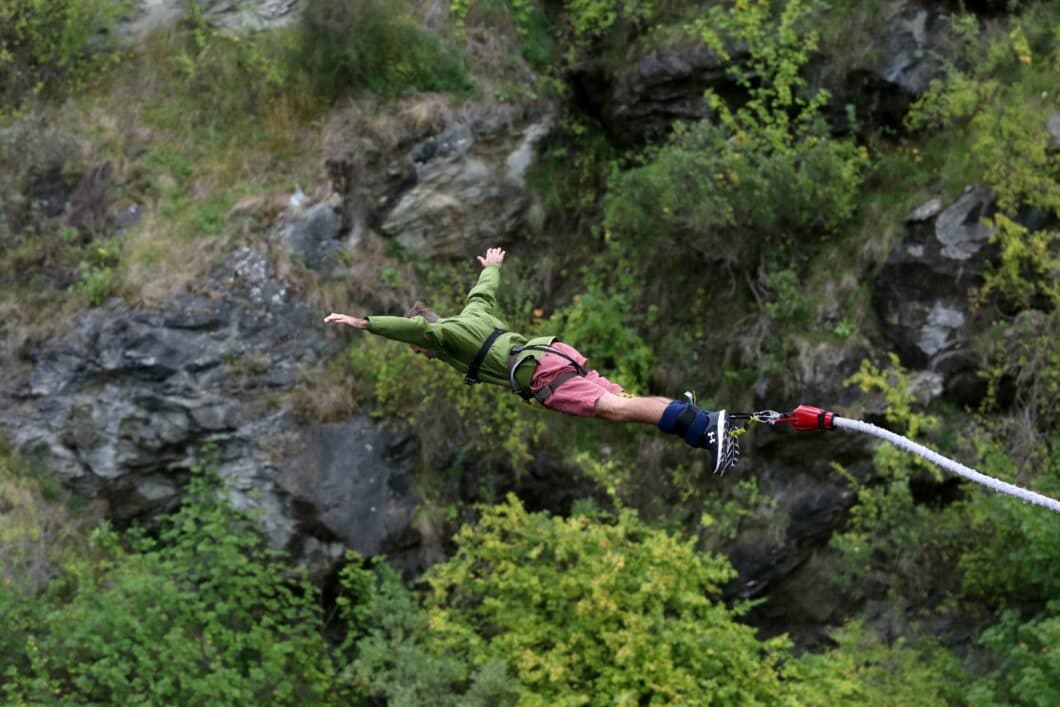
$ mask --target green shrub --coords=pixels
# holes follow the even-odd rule
[[[356,658],[342,674],[340,679],[354,685],[359,693],[386,700],[386,704],[412,706],[427,704],[443,707],[490,707],[511,704],[515,692],[502,662],[493,662],[476,669],[456,656],[434,653],[428,649],[429,617],[420,604],[420,598],[404,585],[396,572],[381,562],[377,562],[378,587],[364,587],[355,594],[372,599],[359,605],[364,609],[363,624],[371,628],[356,643]]]
[[[457,26],[463,28],[470,24],[493,28],[499,26],[513,26],[519,37],[521,54],[531,66],[546,70],[552,57],[555,44],[548,18],[541,3],[536,0],[450,0],[450,10]]]
[[[319,630],[320,618],[315,589],[264,548],[253,521],[231,509],[215,476],[202,469],[193,475],[181,510],[164,519],[157,540],[141,533],[127,536],[128,550],[114,531],[103,528],[93,534],[94,554],[71,562],[43,598],[47,609],[24,644],[29,666],[8,676],[7,694],[17,702],[50,702],[59,694],[68,703],[119,704],[300,704],[321,702],[332,681],[332,663]]]
[[[466,95],[470,90],[460,59],[442,46],[437,38],[421,29],[408,0],[314,0],[305,7],[298,30],[294,60],[306,74],[318,97],[325,102],[331,102],[364,90],[386,97],[399,95],[409,89],[448,91]]]
[[[114,291],[117,281],[117,266],[119,262],[119,251],[116,245],[104,242],[88,245],[88,256],[79,263],[78,267],[81,277],[80,288],[90,305],[97,306],[103,303]]]
[[[1060,254],[1060,230],[1045,229],[1033,231],[1017,223],[1001,213],[986,221],[994,230],[992,240],[1000,249],[999,261],[989,264],[979,296],[985,298],[995,293],[1009,305],[1024,309],[1036,304],[1054,308],[1060,306]]]
[[[401,418],[415,425],[427,467],[436,468],[439,460],[470,455],[483,465],[498,464],[521,471],[526,469],[532,460],[535,448],[545,439],[545,417],[530,410],[508,389],[493,385],[466,386],[456,371],[440,361],[425,359],[402,344],[369,336],[351,347],[349,363],[355,378],[366,382],[361,392],[377,405],[377,412]]]
[[[1009,401],[998,399],[1006,391],[1011,391],[1013,398],[1012,402],[1020,414],[1019,427],[1038,442],[1029,449],[1019,449],[1022,442],[1024,447],[1027,435],[999,435],[1014,443],[1008,449],[1022,459],[1032,459],[1040,456],[1051,433],[1056,430],[1060,408],[1060,308],[1045,312],[1029,308],[1007,321],[999,321],[980,342],[984,362],[981,374],[988,383],[988,391],[981,406],[984,412],[995,411]],[[1043,467],[1046,463],[1042,460],[1034,466]]]
[[[1060,577],[1052,570],[1060,561],[1060,526],[1055,516],[1039,506],[1024,503],[1003,494],[985,493],[965,509],[971,537],[975,540],[959,558],[964,593],[989,606],[1038,607],[1060,594]],[[1038,468],[1020,474],[1012,457],[1003,451],[1001,444],[983,436],[979,441],[982,472],[988,475],[1033,489],[1056,498],[1060,493],[1060,448],[1054,435],[1052,456],[1039,460]]]
[[[481,666],[496,660],[506,665],[516,682],[521,704],[753,704],[779,701],[783,693],[776,664],[786,645],[783,639],[758,642],[752,629],[737,622],[738,613],[718,601],[721,586],[733,577],[733,570],[723,558],[698,554],[691,543],[645,525],[630,511],[613,518],[578,516],[565,519],[528,511],[512,496],[505,503],[486,510],[477,525],[465,527],[456,537],[457,551],[450,560],[429,571],[430,648],[438,655],[455,656]]]
[[[997,625],[984,632],[979,642],[993,653],[997,662],[997,668],[973,683],[968,695],[968,704],[977,707],[1009,705],[1045,706],[1060,703],[1060,660],[1057,648],[1060,644],[1060,601],[1052,601],[1041,615],[1029,621],[1022,621],[1016,611],[1006,611]]]
[[[960,704],[966,678],[955,657],[929,639],[912,645],[903,638],[888,644],[870,629],[857,622],[851,622],[832,634],[837,647],[821,653],[806,653],[786,666],[785,677],[793,681],[789,695],[795,704],[816,705],[857,705],[867,707],[889,707],[893,705],[933,707],[946,704]]]
[[[953,22],[962,40],[963,60],[960,65],[951,66],[945,79],[935,81],[907,115],[906,126],[922,134],[938,131],[963,136],[962,142],[950,150],[961,171],[954,176],[954,188],[981,181],[990,186],[1002,211],[1013,218],[1023,206],[1031,206],[1055,215],[1060,214],[1060,164],[1050,152],[1047,119],[1054,110],[1055,70],[1060,64],[1060,52],[1056,40],[1056,29],[1060,22],[1060,13],[1054,3],[1036,3],[1021,15],[1012,18],[1004,31],[996,24],[981,25],[973,15],[958,16]],[[948,172],[948,164],[938,165],[942,174]]]
[[[592,359],[588,364],[630,391],[646,391],[653,361],[652,351],[638,332],[638,326],[650,326],[655,314],[650,312],[635,319],[633,315],[638,298],[636,288],[624,277],[609,273],[608,285],[590,273],[585,291],[575,296],[573,302],[555,313],[550,323],[551,332],[562,333],[563,339]]]
[[[605,223],[610,231],[641,244],[642,250],[657,249],[661,239],[666,247],[748,271],[759,265],[764,253],[780,264],[793,257],[807,258],[821,241],[836,234],[855,212],[857,190],[868,154],[847,139],[831,139],[819,116],[825,93],[806,100],[798,94],[804,83],[799,74],[815,44],[815,34],[805,27],[816,6],[789,0],[776,18],[766,2],[743,3],[730,11],[716,7],[689,29],[725,58],[727,46],[743,43],[749,56],[729,69],[733,79],[745,89],[750,99],[736,108],[728,106],[716,95],[709,96],[718,119],[678,127],[666,145],[648,151],[639,167],[613,175],[606,201]]]
[[[996,297],[1009,307],[1054,307],[1060,302],[1058,244],[1060,238],[1055,226],[1033,231],[1016,222],[1030,208],[1055,219],[1060,213],[1060,161],[1051,147],[1048,121],[1055,112],[1055,73],[1060,64],[1060,52],[1056,40],[1060,14],[1055,3],[1035,3],[1005,24],[982,24],[972,15],[954,17],[953,25],[961,39],[962,61],[950,68],[944,79],[936,80],[910,111],[905,123],[919,137],[929,137],[948,146],[938,170],[951,191],[973,182],[989,185],[1000,211],[990,219],[1001,257],[986,273],[981,297]]]
[[[288,34],[281,31],[252,34],[220,29],[212,25],[204,15],[198,2],[193,2],[181,24],[158,37],[148,46],[147,51],[157,53],[153,60],[165,68],[164,79],[171,84],[171,90],[180,100],[174,101],[172,95],[153,107],[154,116],[173,111],[164,122],[185,125],[190,121],[200,130],[205,127],[221,132],[254,121],[294,92],[294,75],[286,59]]]
[[[677,130],[667,146],[651,153],[642,166],[614,175],[606,201],[606,226],[615,233],[655,249],[660,241],[703,260],[725,263],[743,270],[754,268],[766,254],[780,263],[795,255],[804,260],[849,219],[855,210],[858,175],[863,156],[851,142],[809,135],[780,151],[733,139],[725,128],[705,121],[686,129]]]
[[[0,116],[12,111],[18,112],[30,98],[40,95],[55,95],[63,87],[77,87],[87,80],[99,64],[111,55],[106,41],[114,23],[131,4],[128,0],[6,0],[0,6]]]

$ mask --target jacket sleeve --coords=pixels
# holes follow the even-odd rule
[[[440,327],[427,321],[421,316],[410,318],[394,316],[371,316],[367,318],[368,324],[367,330],[371,333],[390,339],[416,345],[425,348],[438,351],[442,350],[442,333]]]
[[[471,314],[487,314],[496,316],[497,302],[496,294],[500,283],[500,267],[491,264],[483,269],[476,284],[468,294],[464,308],[460,316]]]

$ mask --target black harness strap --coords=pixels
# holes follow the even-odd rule
[[[585,375],[574,370],[571,371],[566,371],[556,376],[551,383],[547,384],[533,394],[533,397],[543,404],[559,387],[572,378]]]
[[[501,329],[495,328],[485,341],[477,353],[469,368],[464,380],[467,385],[474,385],[480,383],[478,376],[481,365],[489,351],[498,337],[505,332]]]

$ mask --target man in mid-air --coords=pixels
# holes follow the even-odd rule
[[[612,422],[634,422],[655,424],[663,433],[676,434],[691,446],[709,450],[713,473],[723,474],[735,466],[739,456],[738,439],[731,434],[727,411],[704,411],[693,403],[656,396],[630,396],[618,385],[585,366],[587,357],[554,336],[529,339],[519,333],[508,331],[496,315],[498,289],[505,250],[491,247],[478,260],[482,268],[477,284],[469,293],[464,307],[458,316],[442,318],[419,302],[404,317],[386,316],[355,317],[339,313],[329,313],[323,321],[343,325],[409,344],[416,352],[433,359],[440,359],[465,375],[467,384],[484,382],[507,386],[526,400],[536,399],[546,408],[577,417],[596,417]]]

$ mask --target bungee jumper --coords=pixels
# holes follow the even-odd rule
[[[505,250],[490,247],[483,256],[476,256],[483,269],[459,316],[442,318],[419,301],[403,317],[374,315],[363,318],[332,312],[323,321],[343,325],[409,344],[418,354],[443,361],[464,374],[466,384],[488,383],[506,386],[527,401],[537,401],[545,408],[576,417],[593,417],[617,423],[633,422],[654,424],[664,433],[677,435],[692,447],[708,450],[712,472],[721,475],[734,468],[740,455],[739,438],[752,424],[789,425],[798,432],[841,428],[876,436],[978,484],[1060,513],[1060,501],[991,477],[945,457],[902,436],[863,421],[848,419],[814,406],[800,405],[789,412],[767,410],[751,413],[736,413],[725,410],[705,411],[696,404],[694,393],[685,393],[687,402],[659,396],[634,396],[596,371],[586,367],[587,357],[554,335],[530,339],[507,329],[497,315],[497,294]]]
[[[737,429],[726,410],[706,411],[699,407],[691,394],[686,402],[659,396],[634,396],[596,371],[586,367],[587,357],[555,335],[531,338],[507,329],[498,316],[497,294],[505,252],[502,248],[489,248],[478,260],[482,268],[476,285],[469,291],[464,308],[457,316],[442,318],[418,301],[403,317],[371,315],[363,318],[332,312],[325,317],[323,322],[339,324],[409,344],[418,354],[443,361],[464,374],[466,384],[488,383],[505,386],[527,401],[536,401],[548,409],[576,417],[598,418],[615,423],[636,422],[656,425],[660,431],[681,437],[689,446],[708,450],[712,472],[721,475],[733,469],[740,455]]]

